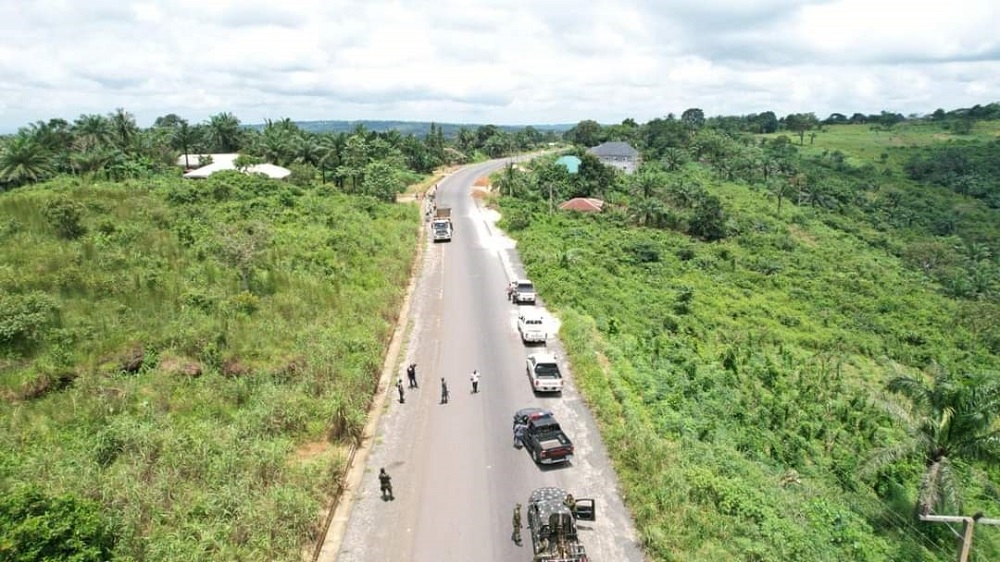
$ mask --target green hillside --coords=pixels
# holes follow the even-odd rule
[[[120,183],[80,182],[65,178],[0,196],[0,398],[0,484],[5,491],[0,510],[0,560],[64,559],[54,549],[90,543],[92,558],[79,553],[81,560],[273,560],[298,560],[303,543],[320,534],[321,512],[335,489],[347,449],[362,427],[413,263],[420,211],[415,207],[344,195],[326,186],[304,188],[232,171],[197,182],[170,177]],[[61,541],[58,528],[81,526],[75,544]],[[28,515],[40,506],[57,513],[47,525]],[[63,515],[54,506],[70,506]]]
[[[996,122],[979,122],[974,137],[949,135],[938,126],[916,124],[874,133],[868,125],[827,126],[802,145],[776,135],[685,129],[664,147],[651,146],[649,125],[630,137],[648,162],[639,172],[607,182],[586,155],[577,177],[544,160],[534,162],[530,173],[506,172],[495,178],[504,196],[497,201],[531,279],[558,316],[575,376],[597,416],[645,544],[655,560],[835,561],[954,560],[954,534],[942,525],[921,522],[913,515],[925,466],[920,453],[877,464],[878,453],[917,443],[888,412],[912,411],[903,396],[885,390],[890,379],[909,376],[963,402],[935,422],[953,433],[975,425],[983,436],[999,430],[1000,268],[994,250],[1000,246],[1000,209],[991,205],[999,184],[989,163],[1000,160]],[[946,460],[962,495],[927,503],[933,513],[997,515],[1000,454],[987,463],[959,457]],[[989,188],[979,195],[955,192],[953,183],[915,181],[915,163],[950,159],[956,149],[970,165],[963,172]],[[557,201],[578,195],[605,198],[608,207],[600,215],[550,213],[550,193]],[[972,560],[1000,558],[1000,531],[982,526],[977,530]],[[985,407],[982,426],[962,409],[978,400]],[[606,135],[628,139],[629,131],[611,130]],[[982,450],[997,454],[995,436]]]

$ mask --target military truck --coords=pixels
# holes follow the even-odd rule
[[[445,241],[451,242],[454,228],[451,219],[451,211],[450,207],[437,207],[434,213],[434,217],[431,223],[432,236],[434,242]]]
[[[542,562],[589,562],[584,545],[579,541],[576,524],[578,520],[595,521],[596,515],[594,499],[577,499],[573,502],[567,502],[568,492],[556,487],[543,487],[532,491],[527,504],[527,519],[532,541],[534,554],[533,561]]]

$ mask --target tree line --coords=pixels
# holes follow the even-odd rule
[[[530,126],[511,131],[492,125],[460,129],[451,137],[446,137],[440,125],[432,124],[427,135],[403,134],[395,130],[374,132],[360,124],[351,131],[319,133],[305,130],[289,119],[268,120],[260,127],[245,126],[232,112],[219,113],[200,123],[193,123],[173,113],[158,117],[150,128],[139,127],[132,113],[120,108],[108,114],[85,114],[71,122],[60,117],[28,124],[0,142],[0,190],[46,180],[60,174],[87,176],[116,181],[148,177],[175,169],[179,155],[183,160],[185,169],[207,163],[192,155],[218,153],[239,153],[245,156],[244,164],[267,162],[291,168],[295,176],[310,181],[316,177],[356,191],[363,188],[367,165],[379,162],[380,168],[368,172],[404,171],[425,174],[442,165],[465,163],[483,157],[498,157],[531,149],[545,142],[557,140],[552,132],[542,132]]]

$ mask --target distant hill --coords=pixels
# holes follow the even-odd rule
[[[352,131],[361,125],[368,130],[378,132],[385,132],[391,130],[396,130],[405,135],[413,134],[419,136],[427,135],[430,131],[432,122],[386,121],[363,120],[351,121],[330,120],[332,121],[296,121],[295,124],[303,130],[315,133],[331,132],[335,133]],[[550,131],[561,133],[572,128],[575,124],[546,124],[544,125],[495,125],[499,129],[512,132],[520,130],[530,126],[540,131]],[[455,137],[461,128],[474,129],[484,125],[480,124],[463,124],[433,123],[442,129],[443,134],[447,137]],[[264,124],[250,124],[250,128],[259,129],[263,128]]]

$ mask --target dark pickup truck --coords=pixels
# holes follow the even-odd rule
[[[527,420],[521,441],[524,447],[528,451],[535,463],[540,464],[551,464],[571,461],[574,451],[574,447],[570,439],[561,429],[560,425],[553,416],[549,415]]]

